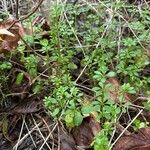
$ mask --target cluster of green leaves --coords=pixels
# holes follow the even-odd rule
[[[145,85],[146,85],[145,82],[147,80],[146,78],[142,79],[141,79],[139,74],[144,68],[146,66],[150,64],[149,59],[146,55],[143,54],[143,52],[139,46],[137,46],[137,41],[131,38],[127,38],[123,40],[123,43],[125,47],[122,51],[121,49],[121,51],[117,57],[118,61],[119,61],[117,67],[117,73],[122,75],[124,79],[128,80],[128,82],[134,86],[137,91],[142,87]]]
[[[61,4],[53,7],[51,11],[51,29],[50,34],[52,39],[49,44],[42,44],[45,48],[43,49],[51,49],[52,56],[51,58],[59,63],[58,71],[55,73],[61,76],[54,76],[55,81],[53,92],[52,91],[51,96],[45,97],[44,102],[50,113],[55,118],[59,118],[59,116],[64,119],[67,125],[72,127],[81,124],[84,117],[94,112],[98,121],[102,122],[104,124],[102,131],[97,135],[94,141],[94,149],[108,149],[109,137],[112,132],[114,124],[117,120],[118,116],[121,112],[126,112],[126,109],[129,107],[130,103],[126,103],[125,98],[126,93],[134,94],[144,89],[145,94],[147,94],[149,90],[149,77],[141,77],[140,74],[144,68],[150,64],[149,59],[147,55],[139,43],[142,43],[145,47],[149,40],[149,33],[147,27],[149,24],[148,19],[149,21],[148,13],[145,8],[141,11],[140,15],[132,5],[129,7],[125,6],[123,2],[117,3],[113,2],[112,6],[116,9],[116,14],[112,15],[112,20],[107,19],[106,15],[107,8],[101,5],[96,8],[97,12],[96,12],[88,5],[83,6],[79,5],[74,6],[69,4],[65,6]],[[81,65],[83,66],[87,65],[86,72],[91,80],[93,80],[93,90],[96,98],[92,101],[81,102],[82,98],[78,89],[73,84],[69,87],[68,82],[64,83],[65,81],[61,75],[59,67],[61,66],[61,71],[65,75],[71,69],[67,66],[73,54],[80,50],[84,53],[84,58]],[[110,83],[106,84],[107,78],[117,77],[118,75],[121,79],[122,85],[118,90],[118,95],[119,105],[112,100],[109,92],[112,87]],[[134,20],[126,26],[126,22],[124,20],[120,22],[118,19],[122,13],[122,8],[127,9],[130,13],[134,8],[135,18]],[[133,30],[137,36],[131,35],[127,33],[121,37],[120,42],[118,47],[118,36],[116,32],[120,28],[127,28]],[[78,44],[78,45],[82,44],[86,48],[69,48]],[[55,82],[60,80],[61,82],[57,86]],[[137,21],[139,16],[143,22]],[[109,3],[104,4],[109,7]],[[109,122],[109,127],[105,125]],[[69,78],[69,83],[73,83],[72,82]],[[77,42],[81,41],[81,43]]]
[[[5,94],[8,93],[8,84],[7,84],[9,80],[8,73],[12,67],[12,64],[8,61],[0,61],[0,99],[1,97],[0,102],[0,106],[3,107],[3,105],[5,102],[5,98],[6,98]]]
[[[94,144],[94,150],[101,150],[99,149],[104,150],[108,150],[109,148],[109,138],[108,138],[110,134],[111,134],[113,130],[112,126],[109,122],[105,122],[104,126],[103,124],[103,130],[102,128],[101,132],[98,133],[95,138],[92,144],[90,145]]]
[[[71,127],[80,125],[82,123],[83,117],[81,113],[79,105],[81,100],[82,92],[81,94],[77,88],[76,88],[74,84],[71,80],[69,75],[65,74],[61,77],[60,76],[58,77],[55,76],[51,77],[52,84],[53,82],[54,89],[50,96],[48,96],[44,98],[44,102],[49,114],[56,119],[60,119],[65,121],[67,126],[69,126]]]

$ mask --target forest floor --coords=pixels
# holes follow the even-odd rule
[[[39,0],[32,8],[29,12],[24,15],[20,15],[20,5],[18,1],[13,5],[7,4],[7,0],[0,1],[0,101],[0,149],[5,150],[83,150],[150,150],[150,2],[146,0],[141,1],[133,0],[119,1],[95,0],[58,1],[51,4],[48,11],[44,12],[42,7],[44,0]],[[9,16],[13,13],[13,18]],[[9,6],[9,10],[5,8]]]

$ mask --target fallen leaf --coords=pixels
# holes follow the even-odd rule
[[[10,46],[9,42],[4,40],[5,41],[2,41],[0,48],[0,52],[9,51],[11,51],[12,50]]]
[[[11,33],[11,32],[6,29],[0,29],[0,35],[6,35],[10,36],[15,37],[15,35]]]
[[[60,129],[60,138],[61,150],[75,150],[75,148],[76,150],[75,145],[76,147],[75,142],[73,138],[72,135],[71,135],[65,131],[61,128]]]
[[[25,35],[24,30],[21,24],[19,23],[14,24],[14,26],[10,29],[8,29],[14,21],[15,20],[7,20],[5,21],[1,21],[0,24],[0,35],[2,36],[0,36],[2,40],[1,39],[0,52],[11,51],[15,50],[18,44],[19,39],[20,41],[20,36],[24,36]]]
[[[137,134],[134,133],[127,136],[124,136],[120,138],[113,149],[114,150],[150,150],[150,127],[146,128],[139,129],[139,130]]]
[[[77,127],[75,127],[72,132],[72,133],[77,145],[83,147],[83,148],[87,148],[91,146],[90,145],[93,140],[93,139],[98,132],[100,132],[101,129],[99,121],[98,123],[93,116],[88,116],[90,117],[85,118],[81,125]]]
[[[25,114],[37,112],[43,109],[42,102],[36,98],[31,97],[31,98],[24,99],[24,101],[20,101],[22,102],[15,104],[11,104],[13,105],[17,105],[12,107],[14,108],[9,108],[8,112],[12,114]]]
[[[8,121],[7,114],[4,114],[2,124],[2,132],[5,138],[9,141],[11,141],[11,140],[8,135],[8,128],[9,124]]]

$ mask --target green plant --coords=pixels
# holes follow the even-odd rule
[[[2,62],[1,60],[0,65],[0,70],[8,70],[12,68],[12,64],[10,62],[4,61]]]
[[[149,124],[149,122],[143,122],[138,119],[136,119],[133,123],[133,127],[136,132],[138,129],[147,127]]]
[[[52,95],[44,98],[44,102],[49,114],[56,119],[60,118],[66,122],[66,125],[71,127],[79,125],[82,123],[83,117],[80,111],[80,106],[79,108],[80,100],[82,95],[74,85],[69,76],[68,75],[64,75],[61,79],[61,76],[60,78],[54,77],[52,80],[55,87],[52,93]]]
[[[102,130],[96,135],[94,140],[92,144],[93,146],[94,144],[94,150],[108,150],[109,148],[109,142],[108,135],[109,137],[112,133],[113,129],[111,123],[107,122],[104,124],[104,125]]]
[[[124,41],[125,42],[125,46],[128,46],[128,48],[121,51],[118,58],[119,61],[117,67],[117,73],[122,74],[126,79],[127,80],[137,89],[135,90],[139,90],[143,85],[143,83],[141,79],[140,78],[139,73],[143,68],[149,64],[149,61],[147,57],[138,47],[139,46],[135,46],[135,42],[133,42],[133,40],[129,38]],[[136,48],[136,52],[135,50]]]
[[[25,66],[27,70],[27,71],[30,75],[33,79],[34,78],[37,76],[37,70],[38,58],[35,56],[31,54],[30,56],[26,57],[24,57]]]
[[[44,98],[45,105],[52,117],[56,119],[62,119],[66,124],[69,127],[80,125],[84,117],[94,114],[97,120],[103,124],[102,131],[95,137],[94,144],[94,149],[108,149],[109,137],[112,131],[120,113],[125,113],[130,106],[130,102],[126,102],[126,94],[136,94],[144,87],[146,94],[148,90],[148,77],[141,78],[140,73],[144,68],[150,64],[149,59],[139,43],[145,39],[148,34],[148,30],[145,30],[145,26],[147,26],[148,22],[141,23],[135,19],[133,22],[129,23],[127,27],[125,21],[120,22],[119,14],[122,14],[122,8],[126,8],[130,12],[135,11],[134,7],[129,7],[120,2],[111,4],[115,10],[113,15],[107,17],[112,17],[111,19],[106,17],[104,21],[106,9],[109,4],[104,2],[104,5],[96,7],[96,13],[89,5],[81,6],[74,5],[69,4],[65,6],[63,4],[52,7],[51,11],[51,22],[50,22],[52,30],[50,31],[51,41],[44,40],[40,41],[43,51],[47,51],[50,59],[57,62],[56,68],[54,68],[55,72],[51,77],[53,85],[53,91],[49,96]],[[85,72],[92,81],[92,90],[94,93],[94,99],[91,101],[82,101],[82,96],[80,96],[80,92],[75,86],[75,84],[68,75],[71,69],[78,68],[70,60],[74,54],[79,51],[83,51],[84,57],[81,61],[81,67],[87,66]],[[119,76],[121,84],[118,88],[118,93],[116,98],[120,103],[116,103],[110,94],[113,85],[106,82],[110,78],[115,78]],[[124,33],[116,34],[119,28],[131,28],[137,33],[137,38]],[[147,18],[147,13],[144,9],[142,17]],[[118,42],[118,36],[122,35],[122,36]],[[74,88],[75,95],[71,92]],[[78,21],[82,15],[82,20],[78,22]],[[79,48],[74,47],[78,44]],[[61,76],[64,75],[65,79]],[[109,124],[107,127],[108,122],[109,120]]]

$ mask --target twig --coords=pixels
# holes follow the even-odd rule
[[[10,29],[18,22],[26,20],[28,18],[36,12],[43,2],[45,0],[40,0],[39,4],[33,9],[30,13],[23,17],[18,20],[13,21],[13,23],[7,28]]]
[[[16,19],[19,19],[18,13],[19,7],[19,0],[16,0]]]
[[[43,147],[47,141],[49,139],[56,128],[58,124],[58,122],[57,122],[47,137],[39,149],[40,150],[44,149],[43,148]]]
[[[83,74],[86,68],[87,68],[87,64],[82,70],[81,72],[75,81],[76,84],[77,82]]]
[[[75,31],[75,30],[70,23],[66,14],[66,12],[64,12],[64,18],[65,18],[73,33],[78,43],[81,48],[82,51],[85,57],[85,52],[81,43]],[[62,2],[61,1],[61,3],[62,3]]]
[[[45,138],[42,133],[39,127],[38,127],[36,122],[32,114],[31,115],[31,116],[35,125],[36,127],[37,125],[37,129],[40,134],[40,135],[45,142]],[[51,149],[47,141],[45,143],[47,146],[49,150],[51,150]]]
[[[17,150],[20,142],[21,142],[21,135],[22,135],[25,122],[25,116],[23,116],[23,120],[22,124],[21,129],[18,140],[16,144],[13,148],[13,150]]]
[[[25,126],[28,132],[33,144],[36,149],[37,147],[32,135],[31,134],[27,124],[25,120]],[[37,124],[36,125],[37,127]]]
[[[127,136],[131,134],[132,133],[127,130],[123,131],[125,130],[123,129],[125,129],[121,124],[117,124],[116,126],[118,130],[122,133],[124,131],[124,135],[126,135]]]
[[[143,100],[150,102],[150,98],[146,97],[139,97],[135,100],[142,100],[145,101]]]
[[[75,85],[80,88],[82,88],[88,90],[92,92],[95,92],[93,90],[87,87],[76,83]]]
[[[36,128],[42,125],[42,122],[38,123],[40,124],[36,124],[38,125],[33,128],[26,134],[21,138],[13,148],[13,150],[16,150],[19,145],[33,132],[37,129]]]
[[[110,150],[113,148],[113,147],[121,137],[127,130],[131,125],[143,111],[143,109],[139,111],[139,112],[132,120],[128,125],[125,129],[124,127],[124,130],[122,132],[117,138],[114,142],[114,144],[113,142],[109,149]]]

